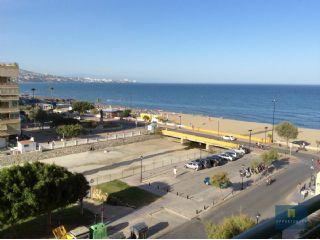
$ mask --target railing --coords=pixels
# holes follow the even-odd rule
[[[274,217],[270,219],[257,225],[242,233],[235,237],[237,239],[250,239],[254,238],[257,239],[261,239],[272,238],[272,237],[282,233],[282,230],[276,228],[276,217]],[[297,210],[298,206],[299,208],[304,207],[306,210],[308,215],[309,215],[316,211],[320,209],[320,195],[318,195],[296,206],[292,207],[292,209]],[[278,220],[279,219],[286,219],[287,216],[287,212],[282,212],[277,215]],[[296,222],[291,222],[293,223],[288,224],[288,225],[292,225]]]

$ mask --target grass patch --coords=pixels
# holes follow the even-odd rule
[[[82,225],[89,226],[94,224],[95,219],[94,214],[84,208],[84,213],[82,216],[80,210],[80,206],[72,205],[66,208],[57,210],[52,213],[52,228],[49,228],[47,224],[47,215],[45,214],[38,216],[29,218],[25,220],[21,221],[16,225],[12,226],[4,225],[6,226],[1,226],[0,233],[0,238],[17,238],[21,239],[50,238],[54,238],[54,235],[52,233],[52,229],[60,225],[64,225],[67,232],[77,227]]]
[[[134,207],[136,208],[144,206],[149,204],[159,198],[155,195],[147,191],[141,189],[137,187],[131,186],[119,180],[115,180],[110,182],[109,182],[98,185],[98,189],[99,187],[103,192],[108,194],[108,196],[107,203],[111,205],[118,205]]]

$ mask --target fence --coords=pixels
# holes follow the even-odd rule
[[[83,138],[79,139],[75,139],[60,141],[54,141],[46,143],[39,143],[39,147],[43,150],[49,150],[66,147],[75,146],[92,143],[107,141],[119,139],[123,139],[132,137],[137,136],[139,136],[146,133],[145,132],[140,130],[138,131],[129,131],[118,133],[110,134],[106,136],[93,137],[89,137],[84,139]]]
[[[200,158],[204,158],[212,154],[202,151],[204,152],[196,152],[177,157],[169,157],[165,159],[156,159],[150,160],[146,159],[142,159],[142,166],[140,159],[135,162],[133,166],[123,169],[122,169],[117,172],[90,178],[88,180],[91,186],[92,186],[107,182],[114,180],[121,179],[132,176],[142,174],[143,179],[151,178],[162,172],[168,171],[168,168],[164,168],[172,165],[184,162],[195,160]],[[152,172],[153,170],[157,170],[156,172]]]

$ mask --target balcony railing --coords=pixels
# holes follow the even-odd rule
[[[0,113],[19,113],[19,108],[17,107],[0,107]]]

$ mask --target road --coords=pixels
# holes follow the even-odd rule
[[[300,159],[299,162],[289,165],[288,169],[276,176],[276,180],[272,185],[268,186],[262,184],[256,187],[247,190],[233,198],[230,199],[223,204],[205,213],[197,219],[192,220],[184,224],[179,226],[161,237],[162,238],[180,239],[181,238],[207,238],[205,230],[205,224],[210,221],[216,223],[220,221],[225,217],[241,212],[255,218],[257,212],[261,213],[261,220],[274,216],[274,206],[277,204],[286,204],[286,198],[290,193],[296,189],[298,184],[310,177],[311,172],[310,167],[312,155],[303,153],[294,154]]]

